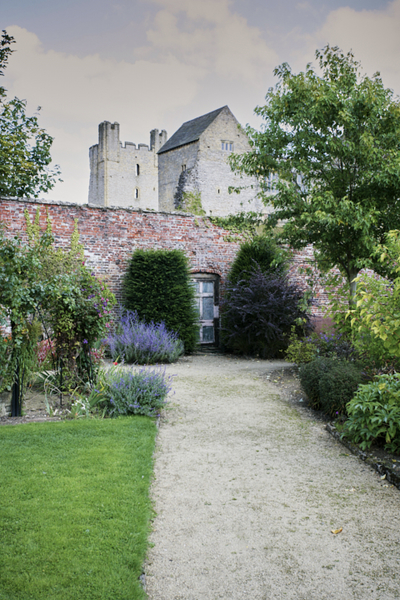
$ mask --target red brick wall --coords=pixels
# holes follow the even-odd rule
[[[239,243],[225,241],[224,237],[232,233],[212,224],[207,218],[181,214],[146,212],[135,209],[108,207],[108,208],[76,204],[0,198],[0,222],[6,223],[8,236],[20,235],[26,241],[26,227],[24,211],[27,207],[32,221],[39,206],[41,226],[46,227],[46,209],[51,219],[53,233],[57,244],[64,246],[68,244],[77,218],[81,242],[85,250],[85,258],[87,263],[94,272],[108,283],[116,296],[120,299],[121,283],[129,259],[136,248],[183,249],[190,260],[193,272],[205,272],[218,274],[224,280],[239,248]],[[290,277],[305,286],[305,276],[300,274],[298,270],[312,254],[312,248],[295,255]],[[322,288],[316,291],[319,296],[318,300],[323,302],[325,298]],[[320,307],[314,305],[313,314],[320,315]]]

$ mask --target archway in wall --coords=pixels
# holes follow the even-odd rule
[[[219,346],[219,276],[215,274],[205,273],[193,273],[192,276],[195,287],[196,302],[199,315],[199,341],[201,345],[208,346]]]

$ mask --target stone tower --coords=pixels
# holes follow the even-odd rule
[[[128,141],[123,145],[120,140],[119,124],[106,121],[99,124],[98,143],[89,149],[90,165],[89,203],[104,206],[119,206],[158,210],[158,152],[167,140],[167,132],[155,129],[150,132],[150,146],[143,144],[137,145]]]

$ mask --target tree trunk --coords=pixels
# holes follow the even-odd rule
[[[349,284],[350,292],[350,299],[349,301],[350,309],[354,309],[356,303],[355,299],[356,295],[357,283],[355,279],[358,275],[359,271],[354,268],[349,270],[348,280]]]

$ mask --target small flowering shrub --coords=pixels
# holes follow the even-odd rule
[[[165,370],[157,368],[151,369],[144,367],[137,371],[129,371],[125,369],[114,369],[106,378],[106,394],[108,398],[105,404],[106,410],[109,416],[114,417],[126,415],[136,415],[157,416],[160,410],[166,403],[166,398],[171,388],[171,376],[166,377]]]
[[[342,435],[357,443],[364,450],[376,442],[384,442],[386,450],[396,453],[400,451],[400,374],[396,373],[392,375],[382,375],[372,382],[361,386],[347,406],[349,418],[345,423]]]
[[[343,333],[338,333],[332,331],[327,333],[321,332],[313,333],[309,336],[302,338],[298,338],[292,335],[290,341],[286,354],[287,359],[298,364],[302,364],[310,362],[318,357],[337,358],[344,360],[355,360],[357,357],[357,352],[352,344]]]
[[[184,353],[184,347],[183,343],[174,332],[168,331],[164,322],[156,324],[152,322],[148,324],[139,319],[137,312],[128,310],[121,314],[116,333],[110,334],[107,340],[111,355],[114,361],[121,357],[126,363],[151,364],[163,362],[169,363],[174,362]]]
[[[327,357],[319,357],[314,360],[306,364],[301,365],[299,372],[299,376],[301,384],[308,398],[310,406],[315,409],[321,410],[332,418],[346,413],[346,406],[353,396],[362,380],[362,374],[360,368],[354,363]]]

